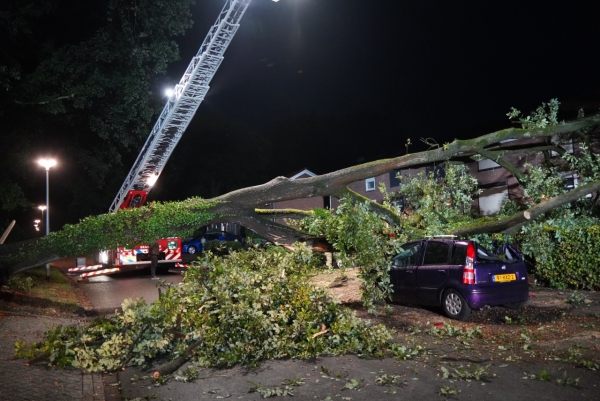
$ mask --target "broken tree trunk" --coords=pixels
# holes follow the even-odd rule
[[[510,128],[467,140],[457,140],[434,149],[393,158],[380,160],[313,177],[293,180],[283,177],[278,177],[262,185],[240,189],[209,200],[195,199],[173,204],[174,215],[180,204],[193,211],[197,205],[197,213],[207,213],[212,216],[196,222],[197,226],[226,221],[235,222],[252,230],[267,239],[279,244],[288,244],[309,239],[307,235],[291,227],[274,222],[261,210],[266,203],[319,196],[341,196],[349,193],[347,186],[352,182],[384,174],[392,170],[421,167],[435,162],[459,160],[489,152],[504,154],[512,151],[522,153],[530,149],[537,151],[545,138],[560,134],[597,130],[600,126],[600,117],[591,117],[540,129],[526,129]],[[63,249],[59,252],[48,246],[35,255],[28,251],[31,247],[36,248],[44,239],[38,239],[27,242],[0,246],[0,280],[14,273],[68,256],[77,256],[81,251],[96,249],[100,246],[110,250],[119,242],[139,243],[139,238],[143,237],[144,224],[137,225],[135,221],[128,225],[117,224],[120,242],[108,238],[100,245],[94,234],[79,231],[68,239],[79,245],[78,252]],[[190,230],[190,223],[168,223],[153,214],[153,208],[147,207],[140,218],[146,225],[156,219],[163,236],[178,236]],[[527,219],[522,214],[500,222],[495,222],[475,228],[466,228],[458,231],[465,235],[483,232],[503,232],[524,223]],[[532,208],[529,212],[532,219],[561,204],[570,202],[588,189],[579,189]],[[98,229],[108,232],[114,231],[119,213],[103,216]],[[500,141],[523,138],[540,140],[536,142],[520,145],[512,142],[507,145]],[[393,218],[388,214],[385,219],[393,223]]]

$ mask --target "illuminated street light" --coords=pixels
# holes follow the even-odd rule
[[[45,207],[46,213],[45,232],[47,236],[50,230],[49,215],[50,211],[49,210],[49,172],[50,168],[56,166],[57,163],[55,159],[47,159],[43,158],[38,160],[38,164],[46,169],[46,203]],[[50,274],[50,265],[46,263],[46,279],[49,280]],[[40,208],[43,214],[43,209]]]
[[[175,91],[171,88],[165,90],[165,95],[169,98],[171,98],[173,96],[174,92]]]
[[[41,220],[43,223],[44,219],[44,212],[46,209],[46,205],[42,205],[38,206],[38,209],[41,210],[42,214],[42,216]]]

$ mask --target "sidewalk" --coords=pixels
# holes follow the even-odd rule
[[[59,325],[75,325],[84,323],[77,319],[59,318],[44,316],[20,315],[4,312],[0,312],[0,401],[26,400],[36,401],[49,400],[70,400],[105,401],[104,388],[101,374],[97,373],[91,374],[75,369],[61,369],[51,368],[42,363],[31,366],[26,366],[26,360],[14,358],[14,344],[18,341],[24,340],[29,343],[41,340],[45,331],[49,328]]]

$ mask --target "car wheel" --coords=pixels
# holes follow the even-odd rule
[[[525,303],[525,301],[520,301],[522,302],[516,302],[504,304],[503,306],[508,309],[520,309]]]
[[[197,250],[195,246],[189,246],[187,252],[192,255],[196,253]]]
[[[444,311],[447,316],[453,319],[460,320],[466,320],[470,315],[471,309],[462,295],[457,291],[453,289],[449,289],[445,291],[442,300],[442,306]]]

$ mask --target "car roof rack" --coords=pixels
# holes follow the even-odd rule
[[[428,236],[425,238],[443,238],[456,239],[459,237],[456,235],[451,235],[437,234],[432,236]]]

